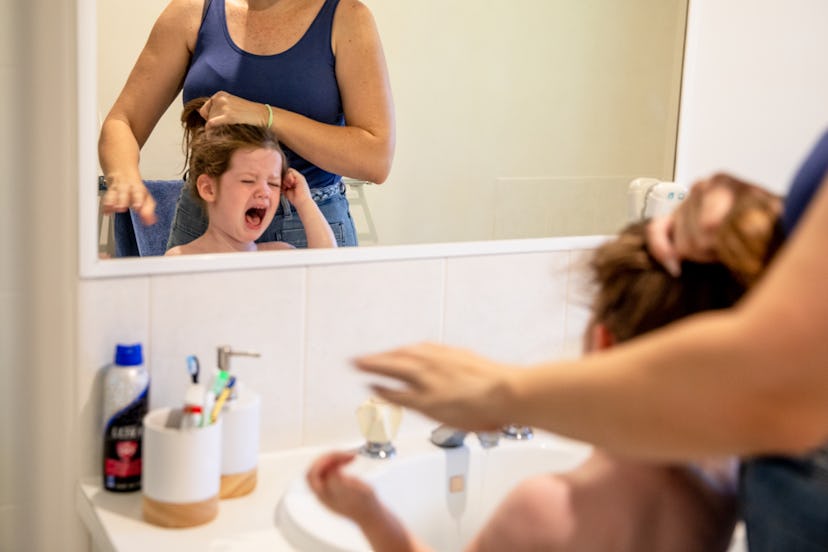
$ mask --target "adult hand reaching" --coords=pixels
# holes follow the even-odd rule
[[[120,212],[126,212],[130,207],[138,214],[145,225],[153,225],[157,219],[155,212],[156,206],[156,201],[149,192],[141,179],[129,179],[107,178],[107,188],[102,201],[103,213],[108,214]]]
[[[510,378],[513,373],[509,366],[497,363],[466,350],[430,343],[422,343],[382,353],[358,357],[354,362],[357,368],[362,371],[389,377],[403,383],[405,387],[393,389],[379,384],[372,385],[373,391],[383,399],[417,410],[443,423],[465,430],[495,430],[510,421],[503,411],[510,392]]]

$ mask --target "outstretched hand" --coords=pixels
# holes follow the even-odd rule
[[[507,366],[493,362],[469,351],[432,343],[422,343],[382,353],[359,357],[353,361],[359,370],[388,377],[403,383],[402,387],[392,388],[379,384],[371,385],[374,393],[386,400],[418,411],[441,422],[464,430],[495,430],[509,421],[509,416],[503,411],[510,392],[509,379],[513,371]]]
[[[153,225],[158,220],[155,213],[156,202],[145,186],[142,180],[138,179],[132,180],[113,179],[107,179],[107,189],[102,200],[102,206],[104,214],[110,214],[124,212],[131,208],[138,214],[144,225]]]
[[[332,452],[319,457],[310,467],[306,475],[307,483],[316,496],[326,507],[339,514],[357,521],[366,519],[373,514],[378,504],[372,488],[359,479],[348,475],[343,472],[343,468],[354,460],[356,454],[343,452]]]

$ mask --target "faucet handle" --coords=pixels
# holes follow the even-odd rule
[[[396,436],[402,415],[402,408],[398,406],[376,398],[370,398],[364,402],[357,408],[356,413],[361,433],[367,441],[360,449],[361,453],[372,458],[387,459],[393,457],[396,452],[391,442]]]
[[[518,440],[528,440],[533,438],[533,431],[531,427],[517,424],[510,424],[503,426],[502,431],[503,436],[509,439]]]
[[[401,407],[376,398],[369,398],[357,408],[356,413],[361,433],[368,442],[379,443],[386,443],[392,441],[396,436],[401,421],[402,413]]]

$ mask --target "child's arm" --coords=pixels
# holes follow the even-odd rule
[[[291,203],[295,207],[305,229],[308,248],[335,248],[337,244],[330,226],[317,205],[312,198],[305,178],[297,171],[290,168],[282,183],[282,191]]]
[[[317,459],[310,468],[307,474],[307,482],[320,501],[331,510],[352,520],[358,525],[375,552],[430,552],[430,550],[409,533],[395,515],[378,500],[371,487],[359,479],[344,474],[342,468],[354,459],[354,453],[332,452]]]

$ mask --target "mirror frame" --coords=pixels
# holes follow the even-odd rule
[[[373,246],[320,250],[277,251],[256,253],[233,253],[192,255],[173,258],[157,257],[138,257],[115,259],[102,259],[98,257],[96,220],[98,216],[97,194],[88,192],[97,181],[97,146],[98,130],[95,124],[97,117],[97,0],[77,0],[77,104],[78,190],[78,237],[79,277],[85,279],[216,271],[362,263],[371,262],[539,252],[592,248],[607,238],[601,235],[420,244],[412,245]]]

